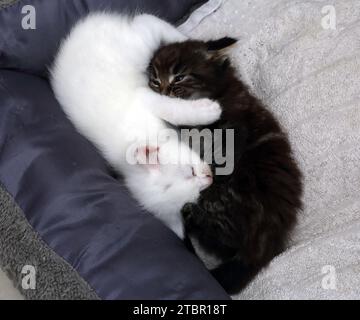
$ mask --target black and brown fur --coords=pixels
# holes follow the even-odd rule
[[[221,119],[207,128],[214,129],[235,129],[235,168],[232,174],[227,176],[214,176],[214,183],[201,193],[198,203],[185,205],[182,211],[186,233],[195,238],[206,251],[215,255],[222,260],[222,264],[211,272],[229,293],[236,293],[245,287],[253,277],[277,255],[283,251],[290,233],[296,222],[297,214],[302,206],[302,175],[294,159],[288,138],[275,117],[258,99],[251,94],[246,86],[236,77],[236,73],[224,51],[237,41],[230,38],[223,38],[214,42],[190,41],[162,46],[154,55],[149,70],[149,86],[159,93],[186,99],[201,98],[210,98],[218,101],[223,110]],[[171,72],[178,78],[172,83],[165,82]]]

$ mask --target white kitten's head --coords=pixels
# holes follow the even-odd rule
[[[197,161],[192,164],[161,164],[161,152],[156,148],[153,149],[146,147],[135,150],[139,163],[135,165],[133,174],[127,176],[127,184],[130,189],[137,199],[146,209],[156,214],[170,214],[174,212],[179,212],[185,203],[191,202],[195,202],[199,196],[201,191],[211,185],[212,181],[212,174],[209,165],[201,161]],[[159,160],[149,164],[144,161],[144,157],[148,159],[150,154]]]

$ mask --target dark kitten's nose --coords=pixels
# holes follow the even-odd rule
[[[170,95],[171,91],[171,88],[168,86],[162,86],[160,89],[160,93],[163,95]]]

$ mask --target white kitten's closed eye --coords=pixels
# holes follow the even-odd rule
[[[189,165],[190,166],[183,166],[180,168],[181,172],[181,173],[185,179],[190,179],[194,177],[195,176],[193,167]]]

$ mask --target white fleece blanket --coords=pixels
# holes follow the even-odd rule
[[[360,293],[360,4],[359,0],[227,0],[217,12],[203,20],[201,24],[188,33],[192,37],[205,39],[228,35],[239,38],[240,42],[233,52],[233,59],[244,81],[249,84],[254,94],[261,98],[278,117],[289,133],[296,156],[305,176],[304,210],[301,214],[299,223],[288,249],[274,260],[243,292],[234,298],[241,299],[360,299]],[[325,5],[332,5],[336,13],[335,30],[326,28],[335,20],[329,21],[327,15],[332,9]]]
[[[13,285],[6,275],[1,269],[0,272],[0,300],[23,300],[23,298],[19,291],[15,289]]]

